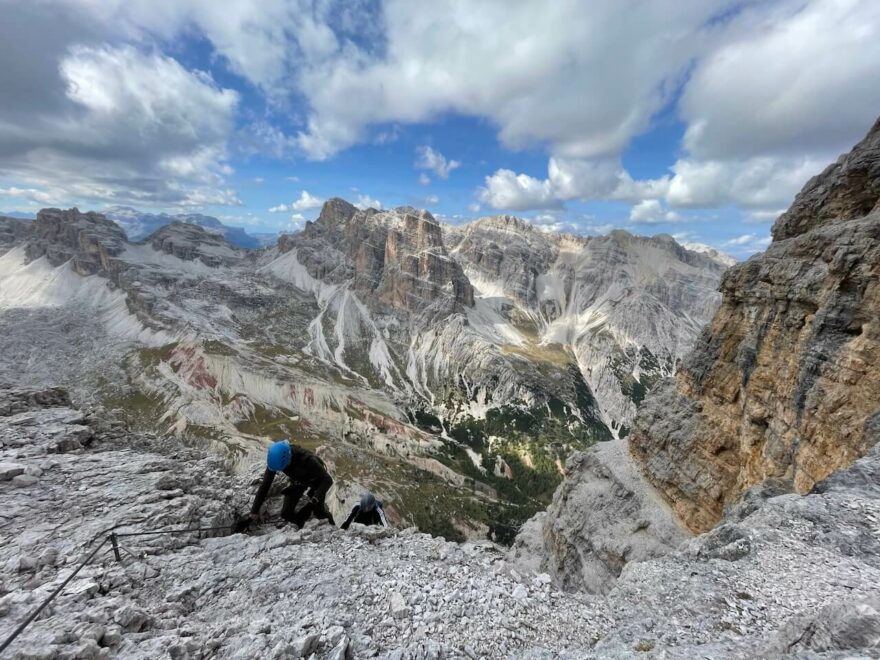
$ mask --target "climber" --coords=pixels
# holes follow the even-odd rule
[[[335,524],[332,516],[325,506],[325,497],[333,482],[322,461],[312,452],[281,439],[270,446],[267,455],[267,467],[257,492],[250,512],[238,520],[233,526],[233,532],[244,532],[257,517],[266,498],[277,472],[283,472],[290,480],[290,484],[283,490],[284,500],[281,511],[281,517],[301,528],[311,515]],[[308,501],[297,513],[296,508],[302,496],[307,493]]]
[[[346,521],[342,524],[341,528],[345,530],[354,522],[365,525],[380,525],[384,527],[388,527],[388,523],[383,508],[382,502],[376,499],[374,495],[368,492],[362,495],[360,502],[353,507],[349,516]]]

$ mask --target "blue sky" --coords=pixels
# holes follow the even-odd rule
[[[291,231],[316,216],[323,199],[337,195],[366,206],[423,206],[450,223],[505,212],[528,218],[546,230],[602,234],[616,227],[643,234],[670,233],[683,242],[703,242],[742,258],[767,246],[771,224],[805,182],[865,134],[880,108],[880,3],[851,0],[644,0],[634,8],[613,0],[558,0],[554,2],[371,0],[267,0],[257,3],[218,3],[205,0],[48,0],[40,3],[6,3],[0,33],[0,83],[5,101],[0,111],[0,211],[31,211],[50,205],[97,209],[121,203],[147,211],[201,211],[253,232]]]

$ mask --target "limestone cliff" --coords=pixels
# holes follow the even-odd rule
[[[773,230],[774,241],[765,252],[729,270],[722,281],[722,305],[674,380],[665,382],[641,407],[630,448],[649,480],[662,492],[682,521],[693,531],[705,531],[718,522],[725,508],[753,484],[777,478],[799,493],[807,493],[816,483],[865,454],[880,436],[880,300],[880,121],[860,144],[804,187],[789,211],[779,218]]]

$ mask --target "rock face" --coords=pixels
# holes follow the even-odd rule
[[[16,245],[21,244],[27,237],[31,230],[32,222],[29,222],[5,216],[0,216],[0,255]]]
[[[508,215],[482,219],[449,233],[454,256],[461,262],[483,301],[542,347],[554,347],[570,355],[599,403],[604,423],[619,437],[627,436],[638,405],[657,381],[674,373],[678,358],[687,353],[705,323],[711,318],[721,297],[715,291],[726,266],[712,256],[684,249],[669,236],[641,237],[618,230],[604,236],[586,238],[540,232],[531,225]]]
[[[548,511],[535,517],[519,535],[511,556],[518,561],[541,558],[534,567],[554,575],[558,584],[567,590],[582,589],[592,593],[608,593],[626,564],[664,555],[678,547],[689,536],[677,524],[668,508],[635,468],[623,441],[618,440],[601,444],[584,452],[574,452],[566,463],[566,478],[557,490]]]
[[[75,272],[81,275],[92,275],[102,271],[110,271],[110,260],[122,252],[126,241],[123,231],[115,224],[100,214],[92,212],[84,213],[74,208],[66,211],[58,209],[45,209],[39,212],[33,226],[32,237],[27,246],[27,257],[32,260],[45,256],[52,265],[59,266],[70,261]]]
[[[191,261],[197,259],[209,267],[217,267],[223,265],[228,265],[240,259],[240,255],[228,244],[222,235],[209,232],[200,226],[179,221],[175,221],[157,230],[146,239],[156,251],[171,255],[185,261]]]
[[[383,530],[355,525],[347,532],[311,522],[302,530],[276,527],[271,518],[281,498],[270,497],[266,523],[255,525],[251,535],[226,535],[226,531],[120,538],[122,561],[117,563],[108,544],[6,651],[10,658],[107,657],[306,657],[457,658],[461,657],[626,658],[647,652],[669,658],[818,657],[873,657],[880,647],[877,585],[880,581],[880,446],[846,470],[834,474],[805,497],[756,489],[728,514],[723,525],[662,558],[627,564],[606,597],[557,591],[548,574],[518,569],[490,544],[452,543],[409,529]],[[84,412],[70,407],[64,392],[0,388],[0,465],[14,464],[25,471],[0,482],[0,639],[4,639],[108,533],[225,525],[250,502],[259,466],[251,466],[243,478],[230,473],[228,462],[153,436],[134,434],[99,410]]]
[[[295,242],[301,246],[300,260],[314,277],[332,282],[352,278],[354,290],[369,300],[414,314],[437,304],[448,313],[458,306],[473,307],[473,289],[459,265],[447,254],[440,226],[428,211],[405,208],[384,212],[373,209],[359,210],[341,199],[335,198],[327,202],[316,222],[309,223]],[[327,246],[335,247],[336,253],[328,253]],[[289,250],[289,243],[280,248]]]
[[[855,149],[806,185],[789,211],[781,216],[774,228],[775,239],[766,252],[728,271],[722,282],[723,303],[678,374],[676,382],[648,400],[641,409],[630,447],[650,481],[660,489],[683,522],[694,531],[706,531],[718,521],[725,507],[735,501],[748,487],[768,479],[784,479],[794,491],[805,493],[834,470],[850,464],[880,439],[880,300],[880,210],[875,210],[880,189],[880,122]]]

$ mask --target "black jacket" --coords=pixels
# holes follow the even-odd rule
[[[291,460],[287,467],[282,471],[292,482],[306,486],[311,491],[321,490],[326,491],[332,483],[332,479],[327,471],[323,462],[314,453],[291,443]],[[255,497],[251,512],[257,514],[265,501],[277,472],[266,469]]]
[[[386,528],[388,525],[381,502],[377,502],[376,508],[371,511],[366,511],[362,512],[359,504],[354,506],[347,520],[342,524],[341,528],[345,530],[354,522],[365,525],[380,525]]]

